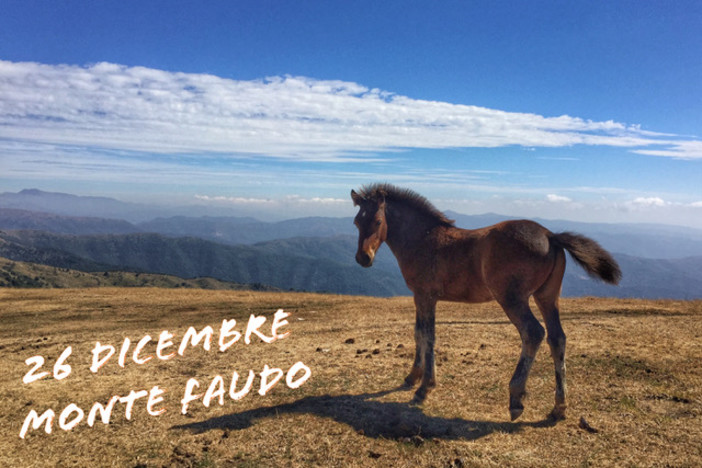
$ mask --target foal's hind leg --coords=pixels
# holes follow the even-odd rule
[[[563,252],[560,252],[553,272],[545,284],[534,294],[534,298],[544,318],[548,334],[547,341],[549,345],[554,363],[556,388],[555,393],[555,405],[549,417],[555,420],[565,419],[566,403],[566,370],[565,359],[566,337],[560,322],[558,305],[563,273],[565,269],[565,261]]]
[[[544,330],[529,308],[527,299],[501,304],[509,318],[519,331],[522,342],[522,352],[509,386],[510,390],[510,401],[509,406],[511,419],[515,420],[523,413],[523,399],[526,394],[526,384],[530,370],[539,347],[545,335]]]
[[[548,334],[547,341],[549,345],[554,363],[556,388],[555,393],[555,405],[550,415],[553,420],[560,420],[565,418],[566,404],[566,372],[565,359],[566,337],[561,326],[557,304],[552,303],[543,305],[539,300],[535,298],[544,317],[546,323]]]

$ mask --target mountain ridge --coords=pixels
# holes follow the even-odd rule
[[[97,235],[75,236],[34,231],[0,231],[0,256],[17,261],[27,261],[26,254],[32,254],[30,261],[62,267],[67,260],[73,268],[85,271],[125,270],[174,275],[185,278],[191,278],[204,276],[243,284],[256,283],[285,289],[367,295],[393,296],[404,285],[401,278],[388,277],[379,270],[368,273],[359,268],[340,264],[332,260],[291,254],[281,255],[251,246],[228,246],[192,237],[171,238],[156,234],[143,233],[119,235]],[[41,258],[41,252],[53,253]]]
[[[354,263],[355,237],[348,235],[317,238],[306,237],[274,240],[250,245],[229,246],[192,237],[172,238],[156,234],[142,233],[117,235],[103,234],[76,236],[35,231],[0,231],[0,255],[15,261],[29,261],[87,271],[122,270],[174,275],[185,278],[210,277],[229,282],[266,284],[284,290],[288,289],[358,295],[383,296],[410,295],[396,263],[387,246],[378,250],[375,267],[364,269]],[[702,257],[657,260],[614,254],[625,275],[618,288],[592,280],[572,261],[568,260],[563,289],[563,296],[588,296],[693,299],[702,298]]]
[[[358,234],[350,217],[311,217],[274,221],[263,221],[247,216],[178,215],[170,216],[160,211],[156,217],[134,222],[109,216],[116,213],[108,210],[100,216],[78,216],[54,213],[50,204],[44,212],[7,207],[8,193],[0,194],[0,255],[11,259],[87,271],[120,270],[169,274],[186,278],[209,276],[226,281],[269,284],[275,288],[383,296],[410,294],[401,276],[397,262],[386,247],[379,250],[374,267],[366,271],[353,261]],[[666,297],[686,299],[702,297],[702,231],[691,228],[651,224],[616,224],[534,219],[554,232],[575,231],[593,238],[616,256],[625,271],[621,288],[614,289],[594,282],[569,261],[564,284],[564,294],[651,298]],[[447,216],[455,219],[458,228],[477,228],[514,218],[493,213],[466,215],[448,211]],[[79,197],[74,195],[27,190],[9,197],[47,197],[57,200],[98,201],[104,209],[114,202],[123,209],[122,202],[104,197]]]
[[[70,216],[51,213],[0,207],[0,229],[11,230],[23,230],[32,229],[73,235],[150,232],[173,237],[196,237],[228,245],[253,244],[260,242],[297,237],[326,237],[338,235],[357,235],[351,217],[306,217],[273,222],[261,221],[251,217],[207,216],[194,217],[181,215],[169,217],[160,217],[134,224],[122,219],[84,216]],[[658,259],[682,258],[702,255],[702,231],[665,225],[588,223],[562,220],[549,220],[533,218],[553,232],[574,231],[595,239],[607,250],[639,257]],[[496,214],[476,215],[463,215],[451,213],[457,220],[457,227],[472,229],[513,218]]]

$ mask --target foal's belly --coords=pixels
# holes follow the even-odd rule
[[[470,283],[470,279],[468,279],[466,284],[457,284],[453,283],[444,285],[438,293],[437,296],[439,300],[458,302],[476,303],[489,301],[493,299],[492,293],[487,288],[480,284]]]
[[[455,271],[450,274],[433,276],[432,278],[405,278],[408,286],[415,294],[429,295],[443,301],[477,303],[493,300],[493,296],[491,292],[481,280],[479,276],[466,273],[465,271],[461,272]]]

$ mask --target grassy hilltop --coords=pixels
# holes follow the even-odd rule
[[[413,353],[413,307],[411,298],[386,299],[315,294],[155,288],[24,289],[0,289],[0,402],[0,466],[15,466],[359,466],[700,466],[702,455],[702,302],[625,300],[583,298],[562,300],[563,324],[569,339],[567,357],[569,398],[568,419],[553,426],[543,420],[553,405],[553,368],[547,345],[540,350],[529,383],[526,410],[519,421],[510,423],[507,406],[508,383],[520,349],[518,334],[496,304],[475,305],[439,303],[437,318],[438,386],[421,408],[407,406],[412,392],[395,389],[411,365]],[[259,374],[266,365],[286,371],[298,360],[310,368],[312,377],[297,388],[288,388],[284,378],[261,397],[257,375],[250,393],[236,401],[224,394],[222,406],[214,395],[208,408],[196,399],[182,415],[181,402],[188,379],[195,379],[201,385],[193,392],[202,395],[219,374],[228,393],[233,370],[242,375],[235,389],[240,390],[250,369]],[[250,314],[267,317],[259,332],[271,336],[271,323],[278,308],[291,314],[280,331],[291,334],[268,345],[254,335],[249,345],[242,338],[223,353],[217,350],[221,320],[237,319],[235,330],[243,333]],[[135,400],[128,420],[125,413],[126,403],[116,403],[108,425],[97,419],[92,428],[86,422],[92,404],[157,386],[165,393],[149,410],[167,409],[157,416],[148,413],[146,396]],[[174,345],[160,352],[164,355],[176,350],[189,326],[199,330],[209,325],[214,329],[211,351],[203,350],[202,343],[168,360],[159,360],[155,344],[166,329]],[[71,365],[70,375],[59,381],[50,376],[24,385],[21,380],[32,369],[24,361],[36,355],[46,359],[39,371],[66,373],[66,368],[53,366],[68,346],[73,348],[65,363]],[[49,407],[56,411],[52,434],[45,434],[43,426],[18,437],[29,410],[41,413]],[[91,353],[97,342],[117,348],[115,354],[95,373],[90,372]],[[59,427],[60,412],[72,403],[85,412],[77,427],[67,431]],[[141,366],[132,360],[134,347],[147,334],[151,336],[137,357],[153,357]],[[132,341],[122,369],[116,362],[126,336]],[[78,416],[77,410],[64,415],[64,425]]]
[[[142,287],[175,288],[219,289],[240,290],[260,290],[273,291],[278,289],[258,284],[250,284],[246,285],[222,281],[212,278],[205,277],[184,279],[176,276],[123,271],[86,272],[65,268],[55,267],[27,262],[17,262],[0,257],[0,287],[29,288],[81,288],[104,287]]]

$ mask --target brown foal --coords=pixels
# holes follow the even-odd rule
[[[374,184],[350,193],[354,204],[360,208],[354,222],[360,232],[356,262],[365,267],[371,267],[377,250],[384,241],[396,257],[407,285],[413,293],[416,307],[415,339],[416,345],[415,360],[404,384],[410,387],[422,380],[411,402],[421,404],[436,383],[434,355],[436,302],[440,300],[475,303],[496,300],[519,331],[522,343],[521,355],[509,386],[509,407],[512,421],[522,414],[527,378],[538,349],[545,335],[544,329],[530,310],[529,299],[532,295],[545,321],[549,344],[555,367],[555,405],[550,417],[556,420],[564,419],[566,406],[565,357],[566,337],[561,326],[559,315],[559,297],[566,263],[564,250],[568,251],[587,273],[608,283],[617,284],[622,275],[619,267],[611,255],[591,239],[572,233],[555,234],[538,224],[529,220],[509,221],[474,230],[461,229],[423,197],[411,191],[386,184]]]

